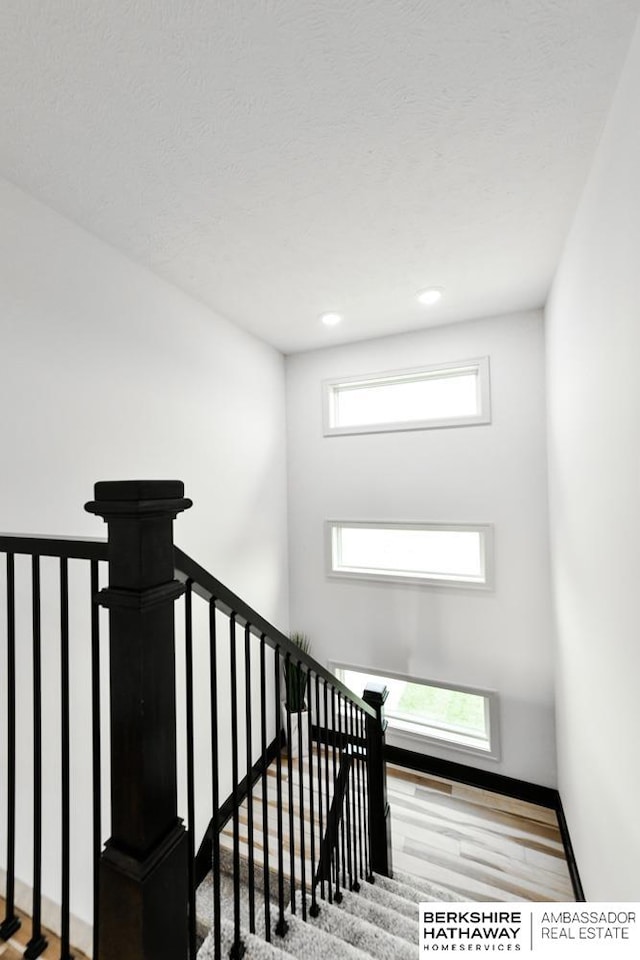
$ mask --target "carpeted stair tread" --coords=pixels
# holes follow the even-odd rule
[[[214,894],[212,873],[210,872],[201,883],[196,892],[196,928],[197,936],[201,941],[206,937],[213,924],[213,906]],[[233,892],[233,878],[225,873],[220,873],[221,915],[228,921],[233,921],[233,905],[234,901]],[[241,926],[243,930],[249,930],[249,914],[248,891],[246,886],[241,885],[240,892],[240,910]],[[255,890],[254,895],[257,932],[261,934],[264,930],[264,897],[262,891]]]
[[[249,933],[243,933],[243,940],[246,951],[244,955],[245,960],[291,960],[291,954],[284,951],[276,944],[267,942],[260,937]],[[222,957],[228,958],[233,942],[233,924],[228,921],[223,921],[221,927],[221,953]],[[213,935],[209,933],[197,955],[197,960],[214,960],[215,953],[214,948]]]
[[[386,891],[379,891],[383,895],[377,900],[364,896],[365,889],[373,886],[364,882],[359,893],[344,891],[341,909],[375,926],[389,931],[413,945],[418,944],[419,930],[416,909],[411,904],[412,916],[406,916],[398,912],[395,908],[394,898],[385,903]]]
[[[456,891],[441,883],[433,882],[409,873],[399,870],[393,870],[394,879],[403,884],[421,891],[426,887],[431,893],[432,899],[453,902],[460,902],[464,899],[459,897]]]
[[[214,890],[212,873],[210,872],[196,890],[196,938],[201,943],[207,937],[213,925],[213,912]],[[233,930],[234,906],[234,891],[233,878],[225,873],[220,873],[220,898],[222,923],[227,924],[227,928]],[[265,900],[263,890],[254,889],[254,911],[255,933],[262,943],[265,932]],[[240,918],[242,937],[250,936],[250,915],[248,889],[245,885],[240,884]]]
[[[418,943],[418,902],[423,901],[454,901],[463,899],[451,891],[398,870],[392,879],[375,874],[373,883],[362,882],[359,892],[342,890],[343,898],[339,905],[320,901],[320,915],[305,922],[301,918],[301,892],[297,893],[297,915],[293,916],[288,908],[285,916],[290,929],[283,939],[274,934],[277,921],[275,898],[271,900],[272,940],[270,944],[264,941],[264,893],[255,889],[255,909],[256,935],[249,934],[248,889],[242,881],[240,887],[240,919],[247,960],[282,960],[293,957],[303,960],[388,960],[414,960]],[[197,934],[199,942],[203,942],[197,960],[213,960],[213,943],[210,935],[213,913],[213,879],[210,873],[197,890]],[[220,879],[223,956],[227,957],[233,941],[233,882],[231,876],[223,872]]]
[[[372,884],[368,883],[362,883],[358,896],[392,910],[405,917],[418,920],[418,901],[405,899],[405,898],[385,889],[377,883]]]
[[[274,941],[287,953],[299,960],[367,960],[370,955],[317,926],[315,921],[311,922],[305,922],[288,912],[286,919],[289,929],[283,938],[274,936]]]
[[[415,960],[417,937],[411,945],[388,930],[375,926],[370,922],[343,909],[341,905],[322,902],[318,917],[309,919],[308,925],[336,937],[355,948],[363,954],[376,960]]]
[[[462,898],[441,886],[435,885],[424,879],[413,877],[407,874],[398,874],[394,873],[394,879],[376,874],[376,884],[383,889],[417,905],[420,901],[435,901],[460,902]]]

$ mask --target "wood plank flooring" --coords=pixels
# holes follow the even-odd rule
[[[457,783],[411,771],[388,764],[388,797],[391,809],[393,862],[395,868],[444,886],[471,901],[573,901],[574,897],[556,816],[553,810]],[[275,763],[269,768],[267,780],[267,846],[270,865],[277,863],[279,848],[277,828],[277,784]],[[312,873],[310,859],[310,784],[309,763],[305,757],[302,766],[305,851],[305,875],[308,887]],[[257,783],[253,793],[255,867],[262,867],[264,851],[262,827],[262,785]],[[299,798],[299,768],[296,759],[292,771],[295,847],[294,867],[298,885],[301,877]],[[288,769],[286,759],[282,765],[283,782],[284,834],[282,848],[284,873],[288,878],[290,871],[290,847],[288,831]],[[246,800],[239,812],[240,856],[247,857],[248,809]],[[229,852],[233,845],[233,830],[230,822],[221,835],[221,843]],[[313,775],[315,799],[314,820],[318,825],[317,780]],[[326,798],[323,802],[326,823]]]
[[[393,856],[394,867],[443,885],[471,901],[575,901],[555,812],[550,809],[442,779],[388,765],[388,797],[391,809]]]
[[[22,921],[22,927],[6,942],[0,940],[0,960],[21,960],[26,945],[31,937],[31,919],[19,909],[15,911]],[[61,947],[59,938],[49,930],[43,928],[44,935],[48,942],[47,948],[41,955],[42,960],[60,960],[61,954]],[[78,950],[72,947],[73,960],[88,960],[87,956]],[[5,903],[4,899],[0,896],[0,916],[4,918]]]

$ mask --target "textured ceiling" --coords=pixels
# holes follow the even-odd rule
[[[4,0],[0,7],[0,174],[278,348],[288,351],[542,305],[611,99],[640,5],[638,0],[206,0]],[[429,311],[415,303],[415,292],[431,284],[445,287],[445,298]],[[327,309],[344,313],[344,324],[328,331],[316,318]]]

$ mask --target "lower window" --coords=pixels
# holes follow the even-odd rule
[[[419,737],[468,752],[475,752],[498,759],[498,746],[497,697],[495,693],[466,688],[455,688],[432,682],[425,682],[394,675],[373,673],[360,668],[335,663],[331,666],[338,678],[360,696],[369,682],[385,684],[390,693],[385,705],[385,715],[391,728],[413,737]]]

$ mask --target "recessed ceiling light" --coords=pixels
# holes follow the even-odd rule
[[[433,288],[428,288],[420,292],[416,297],[421,304],[429,306],[434,304],[440,300],[443,292],[441,288],[431,287]]]
[[[328,312],[330,313],[323,314],[320,319],[323,324],[327,326],[334,326],[340,323],[342,319],[342,315],[332,312]]]

